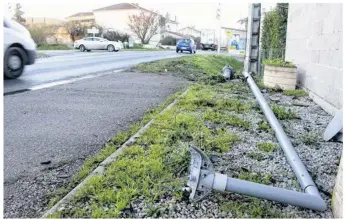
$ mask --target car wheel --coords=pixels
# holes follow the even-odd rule
[[[84,45],[80,45],[79,49],[82,53],[83,52],[86,50]]]
[[[194,50],[194,55],[196,52],[196,50]]]
[[[180,52],[178,51],[180,50],[176,50],[176,53]]]
[[[91,50],[87,50],[87,52],[91,52]]]
[[[24,51],[21,48],[17,47],[10,47],[6,52],[4,58],[4,77],[7,79],[13,79],[17,78],[23,73],[25,65],[25,60],[26,56]]]
[[[115,49],[113,45],[108,45],[107,50],[110,52],[114,52],[115,50]]]
[[[193,52],[193,50],[192,50],[189,51],[191,55]]]

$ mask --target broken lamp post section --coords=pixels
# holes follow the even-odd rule
[[[213,190],[232,192],[240,194],[279,202],[310,209],[322,211],[326,210],[326,203],[321,197],[319,192],[316,186],[303,163],[294,149],[290,141],[284,132],[282,127],[267,103],[261,92],[248,72],[243,72],[243,75],[261,107],[270,125],[274,131],[287,159],[298,180],[300,185],[304,192],[298,192],[286,189],[280,188],[228,177],[226,175],[215,172],[212,162],[208,158],[202,151],[195,147],[191,147],[191,152],[190,175],[187,183],[190,194],[189,198],[194,201],[198,201],[202,199],[206,196]]]

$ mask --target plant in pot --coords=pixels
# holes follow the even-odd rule
[[[297,72],[297,68],[293,63],[284,61],[285,60],[279,59],[274,59],[270,60],[266,60],[262,63],[264,63],[264,85],[267,87],[274,88],[278,87],[282,89],[283,90],[293,90],[296,88]]]

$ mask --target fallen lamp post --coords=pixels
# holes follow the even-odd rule
[[[322,198],[316,186],[292,145],[274,114],[251,76],[248,72],[243,72],[243,75],[261,107],[277,138],[283,151],[298,180],[300,185],[304,192],[298,192],[290,190],[261,184],[228,177],[226,175],[215,172],[212,163],[206,155],[202,151],[195,147],[191,147],[191,152],[190,175],[187,183],[190,194],[189,198],[192,200],[197,201],[201,200],[213,190],[232,192],[249,196],[285,203],[310,209],[322,211],[326,210],[326,203]]]

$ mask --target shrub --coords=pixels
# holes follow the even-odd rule
[[[177,39],[171,36],[167,36],[159,42],[163,45],[168,45],[175,46],[177,42]]]
[[[125,33],[121,33],[117,31],[107,31],[107,32],[103,34],[103,37],[108,40],[113,41],[115,41],[128,42],[129,38],[129,35]]]
[[[281,67],[296,67],[293,63],[285,61],[281,59],[274,59],[270,60],[268,59],[263,62],[265,66],[266,65]]]

